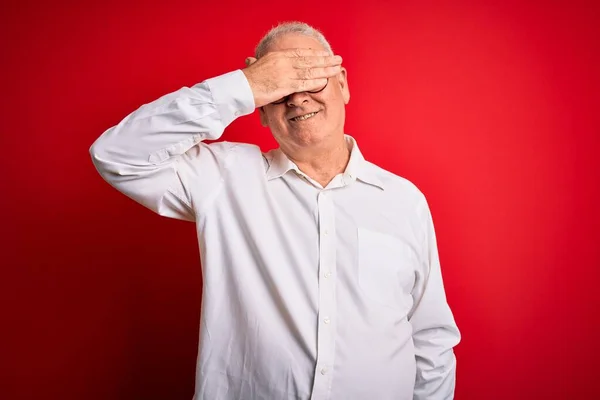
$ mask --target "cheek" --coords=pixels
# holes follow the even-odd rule
[[[343,102],[338,99],[332,99],[327,105],[327,109],[329,116],[334,117],[339,117],[340,115],[344,115],[345,110],[345,106]]]
[[[270,109],[265,111],[263,119],[266,125],[270,127],[270,128],[274,128],[280,130],[286,126],[286,122],[284,113],[280,110],[276,110]]]
[[[279,110],[272,108],[274,107],[268,107],[270,108],[265,111],[265,116],[267,121],[270,123],[276,123],[280,118],[280,114],[281,114]]]

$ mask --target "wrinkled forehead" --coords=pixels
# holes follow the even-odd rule
[[[278,37],[272,42],[270,44],[267,49],[267,52],[274,51],[278,51],[290,49],[301,48],[317,50],[326,50],[324,46],[319,42],[319,40],[311,36],[295,33],[288,33],[290,34],[285,34]]]

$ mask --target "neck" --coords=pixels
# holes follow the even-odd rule
[[[343,136],[318,144],[312,144],[308,146],[289,146],[282,145],[281,149],[289,159],[293,161],[303,173],[318,182],[324,187],[337,175],[345,171],[350,157],[350,151],[344,137]]]

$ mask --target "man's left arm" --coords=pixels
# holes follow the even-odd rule
[[[413,400],[450,400],[454,398],[454,394],[456,375],[456,360],[453,349],[460,341],[461,336],[446,298],[438,253],[436,236],[432,218],[427,202],[425,201],[420,213],[425,229],[425,233],[422,238],[423,242],[421,262],[413,295],[415,303],[409,315],[409,320],[413,328],[413,339],[415,350],[417,373]]]

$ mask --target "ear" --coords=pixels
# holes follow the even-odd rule
[[[268,125],[268,118],[264,110],[264,107],[259,107],[258,111],[259,109],[260,122],[263,127],[267,127]]]
[[[245,60],[246,67],[248,67],[253,64],[257,61],[257,59],[253,57],[247,57]]]
[[[337,76],[338,82],[342,91],[342,95],[344,102],[344,104],[348,104],[350,99],[350,94],[348,84],[347,75],[347,71],[343,66],[340,73]]]

